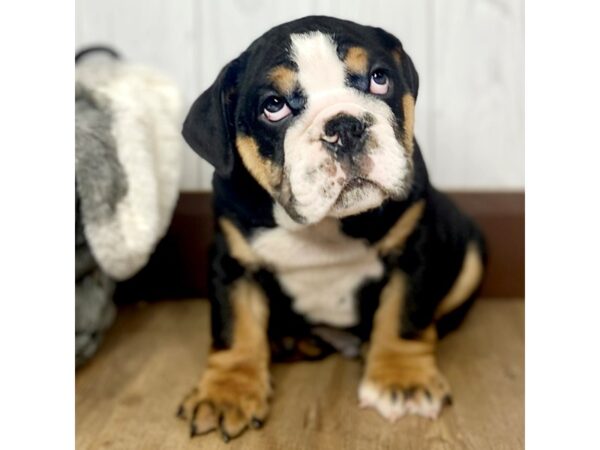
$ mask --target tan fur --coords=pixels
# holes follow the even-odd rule
[[[401,61],[401,50],[399,49],[396,49],[392,50],[392,56],[398,65],[400,65]]]
[[[250,268],[255,268],[260,265],[260,261],[258,257],[254,252],[245,238],[237,227],[227,218],[221,217],[219,223],[222,230],[231,256],[244,266]]]
[[[390,275],[390,279],[382,291],[380,298],[380,304],[375,314],[373,322],[373,330],[371,336],[371,344],[372,348],[370,354],[380,351],[383,347],[390,348],[394,348],[398,353],[416,355],[431,354],[434,350],[434,345],[437,340],[434,327],[432,326],[426,329],[418,340],[408,340],[400,338],[400,320],[404,306],[404,300],[406,293],[407,286],[406,275],[399,271],[395,271]]]
[[[483,264],[480,253],[475,242],[469,242],[461,270],[450,291],[442,301],[436,310],[435,319],[439,318],[455,309],[468,299],[471,294],[475,291],[481,280],[483,275]]]
[[[413,139],[414,135],[415,111],[415,99],[411,94],[407,93],[402,97],[402,106],[404,114],[404,129],[403,144],[406,150],[411,154],[413,153],[414,147]]]
[[[347,52],[346,56],[344,60],[345,63],[350,72],[360,74],[366,74],[368,69],[368,53],[364,48],[360,47],[351,47]]]
[[[364,406],[373,406],[389,419],[394,420],[406,411],[430,417],[437,415],[449,393],[449,386],[437,367],[435,353],[437,334],[433,325],[424,330],[418,338],[409,340],[400,337],[400,322],[407,287],[406,276],[398,271],[391,273],[389,282],[382,291],[380,304],[375,314],[369,351],[367,355],[365,371],[359,392],[363,393],[362,401]],[[403,406],[395,407],[403,413],[387,412],[380,402],[397,397],[399,392],[400,399],[391,402],[404,402]],[[435,404],[436,408],[431,409],[431,404]],[[372,391],[372,395],[363,395]],[[374,397],[381,400],[372,401]]]
[[[297,73],[288,67],[284,66],[277,66],[270,70],[267,76],[268,79],[271,80],[274,86],[279,93],[284,95],[288,95],[292,94],[297,84]]]
[[[245,166],[251,174],[262,187],[270,193],[273,193],[274,187],[280,183],[282,171],[278,168],[274,166],[270,160],[264,158],[260,155],[258,145],[254,139],[248,136],[238,135],[236,139],[236,143],[238,151]]]
[[[271,394],[270,379],[268,368],[270,358],[268,340],[266,332],[268,317],[267,300],[261,288],[254,282],[241,278],[232,286],[230,297],[234,312],[232,344],[227,350],[215,351],[209,355],[206,369],[197,387],[184,399],[181,415],[185,418],[191,418],[193,430],[198,434],[210,431],[218,426],[218,419],[222,415],[221,431],[228,437],[234,437],[243,431],[255,419],[264,420],[268,412],[268,401]]]
[[[410,206],[398,220],[390,229],[386,235],[375,244],[377,249],[382,255],[386,255],[392,252],[392,251],[401,249],[410,235],[412,234],[423,214],[425,207],[425,200],[419,200],[419,201]]]

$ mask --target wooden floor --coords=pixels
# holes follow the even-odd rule
[[[121,310],[117,321],[95,359],[77,372],[76,383],[76,441],[78,449],[222,449],[401,449],[405,450],[440,449],[519,449],[524,447],[524,303],[517,300],[482,300],[477,303],[461,329],[444,339],[439,348],[440,366],[450,381],[454,395],[454,405],[444,411],[437,422],[410,416],[390,425],[372,411],[359,409],[357,405],[357,388],[361,373],[361,363],[334,356],[320,362],[276,365],[273,370],[276,391],[270,417],[262,430],[251,430],[226,445],[216,433],[190,439],[187,425],[174,416],[179,402],[196,381],[201,371],[209,344],[209,320],[207,302],[190,300],[137,305]]]

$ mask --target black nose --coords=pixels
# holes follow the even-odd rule
[[[363,121],[353,116],[346,114],[339,114],[331,119],[325,124],[324,131],[326,136],[335,138],[337,136],[338,139],[333,141],[327,140],[329,142],[350,151],[355,150],[359,150],[362,146],[364,136],[366,127]]]

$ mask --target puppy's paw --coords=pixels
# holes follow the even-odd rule
[[[393,422],[404,415],[411,414],[433,419],[437,418],[445,405],[451,404],[450,388],[445,378],[433,364],[424,364],[420,361],[411,362],[407,357],[393,357],[384,362],[381,362],[375,367],[368,370],[359,387],[358,391],[360,406],[364,408],[369,407],[374,408],[385,418]]]
[[[226,350],[211,355],[208,366],[198,384],[184,399],[179,408],[177,415],[190,423],[190,437],[204,434],[219,428],[222,437],[225,442],[242,434],[248,427],[259,428],[263,425],[269,411],[269,399],[272,392],[267,365],[258,364],[250,357],[241,358],[230,355]]]

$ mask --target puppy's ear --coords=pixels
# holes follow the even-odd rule
[[[415,100],[417,98],[419,86],[419,77],[411,58],[404,50],[400,41],[393,35],[380,28],[376,28],[375,30],[379,38],[387,49],[393,54],[395,59],[399,66],[402,78],[406,84],[406,88],[410,91]]]
[[[406,81],[407,85],[413,96],[416,101],[418,93],[419,85],[419,77],[411,58],[409,56],[401,47],[397,50],[401,53],[400,58],[400,64],[404,80]]]
[[[222,69],[214,83],[194,102],[184,122],[182,133],[185,140],[192,149],[213,166],[219,175],[226,177],[231,174],[234,164],[234,150],[235,130],[234,113],[237,100],[237,87],[238,79],[242,70],[242,56],[230,63]]]

